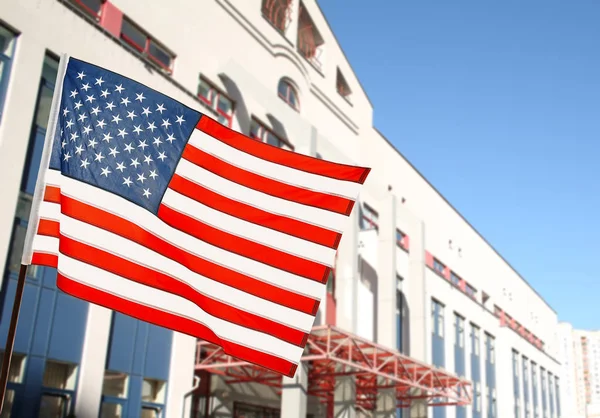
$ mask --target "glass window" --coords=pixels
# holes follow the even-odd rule
[[[72,4],[76,6],[78,9],[95,18],[99,17],[101,6],[103,2],[102,0],[69,0]]]
[[[154,40],[150,38],[148,49],[149,55],[160,65],[166,68],[170,68],[172,63],[172,55],[169,53]]]
[[[58,69],[58,61],[50,57],[45,58],[42,70],[42,76],[40,84],[40,90],[37,103],[35,121],[36,128],[45,131],[48,122],[54,87],[56,81]]]
[[[101,406],[100,418],[123,418],[123,408],[121,404],[104,401]]]
[[[128,390],[129,376],[125,373],[110,371],[105,371],[102,392],[103,396],[109,396],[119,398],[127,398]]]
[[[378,213],[366,203],[361,204],[361,214],[362,212],[361,221],[361,229],[365,230],[374,229],[378,230]]]
[[[66,417],[70,407],[70,396],[63,394],[46,393],[42,395],[40,403],[40,411],[38,417],[41,418],[61,418]]]
[[[15,40],[15,34],[4,27],[0,25],[0,117],[2,116],[7,89],[10,76]]]
[[[290,82],[282,79],[279,83],[278,88],[278,93],[279,97],[294,109],[299,111],[299,104],[298,95],[296,90]]]
[[[22,383],[24,375],[25,363],[26,356],[22,354],[17,353],[13,353],[10,366],[9,373],[8,382],[17,383]],[[3,351],[0,355],[0,364],[2,364],[4,357]]]
[[[262,5],[261,10],[264,17],[278,30],[283,33],[285,32],[287,25],[289,21],[289,15],[291,3],[291,0],[262,0]]]
[[[451,272],[450,278],[452,283],[457,286],[459,285],[461,279],[453,272]]]
[[[441,274],[443,274],[443,273],[445,269],[445,265],[438,260],[434,258],[433,262],[434,270]]]
[[[142,390],[142,401],[145,402],[156,403],[160,404],[164,403],[166,382],[158,380],[145,378],[143,381]]]
[[[198,98],[208,105],[216,114],[217,121],[227,127],[231,127],[234,113],[234,106],[233,101],[213,85],[204,79],[200,77],[198,88]]]
[[[281,148],[290,149],[285,142],[258,121],[252,120],[250,132],[250,137],[267,143]]]
[[[463,318],[457,314],[455,314],[455,345],[459,346],[460,348],[464,347],[464,318]]]
[[[0,414],[0,418],[11,418],[12,407],[14,403],[15,394],[14,390],[10,389],[7,389],[5,396],[3,408]]]
[[[122,39],[139,51],[143,52],[146,48],[147,35],[142,31],[135,25],[127,19],[123,19],[121,30],[121,35]]]
[[[473,355],[479,356],[480,354],[480,331],[479,327],[472,323],[471,324],[471,351]]]
[[[43,386],[47,388],[66,390],[75,390],[75,385],[77,373],[77,366],[72,364],[51,360],[47,360],[43,380]]]

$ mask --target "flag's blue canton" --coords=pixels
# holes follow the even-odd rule
[[[59,117],[50,164],[51,168],[61,170],[63,174],[117,194],[147,209],[156,214],[163,195],[172,177],[187,141],[200,118],[201,114],[162,94],[139,83],[102,68],[71,58],[65,74]]]

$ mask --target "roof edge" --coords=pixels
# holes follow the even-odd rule
[[[554,313],[558,316],[558,313],[548,302],[516,269],[474,226],[468,221],[430,181],[399,151],[396,147],[379,129],[374,126],[373,128],[411,167],[450,207],[495,253],[515,273],[544,303]]]

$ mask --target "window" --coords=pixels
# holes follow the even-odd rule
[[[102,389],[102,400],[100,418],[124,418],[126,402],[128,397],[129,383],[129,376],[125,373],[107,370],[105,372]]]
[[[479,356],[480,354],[480,330],[478,326],[472,323],[471,324],[471,351],[472,355]]]
[[[99,19],[102,4],[105,1],[101,0],[67,0],[81,11],[95,19]]]
[[[64,417],[71,413],[74,406],[72,401],[75,391],[75,387],[77,376],[77,365],[51,360],[46,360],[43,382],[42,395],[40,403],[40,412],[39,417],[42,418]]]
[[[471,284],[466,283],[465,291],[467,295],[468,295],[472,298],[475,298],[477,292],[475,288],[470,285]]]
[[[443,274],[445,270],[446,266],[438,260],[435,257],[433,260],[433,265],[434,271],[438,272],[439,274]]]
[[[62,390],[74,390],[77,373],[76,374],[77,369],[76,365],[51,360],[47,360],[43,380],[43,387]]]
[[[232,416],[242,418],[279,418],[281,413],[280,409],[272,408],[264,406],[254,405],[244,403],[234,402],[234,412]]]
[[[2,116],[10,75],[15,44],[15,34],[4,27],[0,25],[0,120]]]
[[[262,5],[261,10],[263,17],[267,19],[276,29],[284,34],[291,19],[291,4],[292,0],[262,0]]]
[[[274,146],[290,150],[292,149],[288,142],[284,141],[264,125],[253,118],[251,125],[250,137],[260,141],[265,142]]]
[[[141,418],[159,418],[162,410],[164,407],[166,386],[166,382],[160,380],[145,378],[142,385],[142,395]]]
[[[442,338],[444,337],[444,305],[437,301],[432,299],[432,306],[431,310],[432,320],[432,333]]]
[[[145,402],[157,404],[163,404],[165,400],[165,394],[166,382],[154,379],[145,378],[143,381],[142,390],[142,401]]]
[[[455,345],[459,347],[464,347],[464,318],[457,314],[455,314],[455,325],[454,323],[455,331]]]
[[[121,30],[121,39],[127,44],[135,49],[155,65],[169,73],[171,73],[173,63],[175,56],[139,27],[127,18],[123,18]]]
[[[361,224],[361,230],[369,230],[373,229],[378,230],[378,213],[371,207],[368,204],[364,203],[361,206],[361,215],[362,215],[360,220]]]
[[[461,278],[457,276],[454,272],[451,272],[450,277],[451,281],[454,285],[459,286],[461,279]]]
[[[322,66],[321,57],[323,49],[324,41],[307,11],[302,2],[300,2],[299,11],[297,46],[299,53],[319,70]]]
[[[398,229],[396,229],[396,242],[397,246],[402,247],[400,248],[406,249],[408,248],[406,238],[406,234],[400,230]]]
[[[128,374],[117,372],[109,371],[105,371],[102,390],[102,395],[119,398],[127,398],[129,378]]]
[[[486,346],[487,350],[486,359],[490,364],[495,364],[495,338],[491,335],[487,333],[486,334]]]
[[[11,418],[12,409],[13,403],[14,405],[15,391],[12,389],[7,389],[5,393],[5,396],[3,408],[0,414],[0,418]]]
[[[231,127],[234,113],[234,105],[232,100],[212,84],[202,77],[200,77],[198,88],[198,98],[209,106],[215,113],[218,121],[225,126]]]
[[[473,409],[474,413],[479,416],[479,414],[481,411],[481,383],[478,381],[476,381],[474,386],[474,390]]]
[[[25,362],[26,356],[22,354],[13,353],[12,357],[9,371],[8,382],[17,383],[22,383],[23,381],[25,366]],[[2,364],[4,357],[3,351],[0,355],[0,364]]]
[[[280,79],[278,86],[278,96],[296,111],[299,111],[299,103],[298,94],[296,88],[288,81],[284,79]]]
[[[345,99],[350,102],[351,91],[349,86],[341,72],[339,68],[337,69],[336,78],[336,89],[338,93],[339,94]]]

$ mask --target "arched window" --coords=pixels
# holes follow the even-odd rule
[[[278,86],[278,96],[294,109],[299,112],[300,107],[297,90],[295,88],[290,82],[284,79],[281,79]]]

